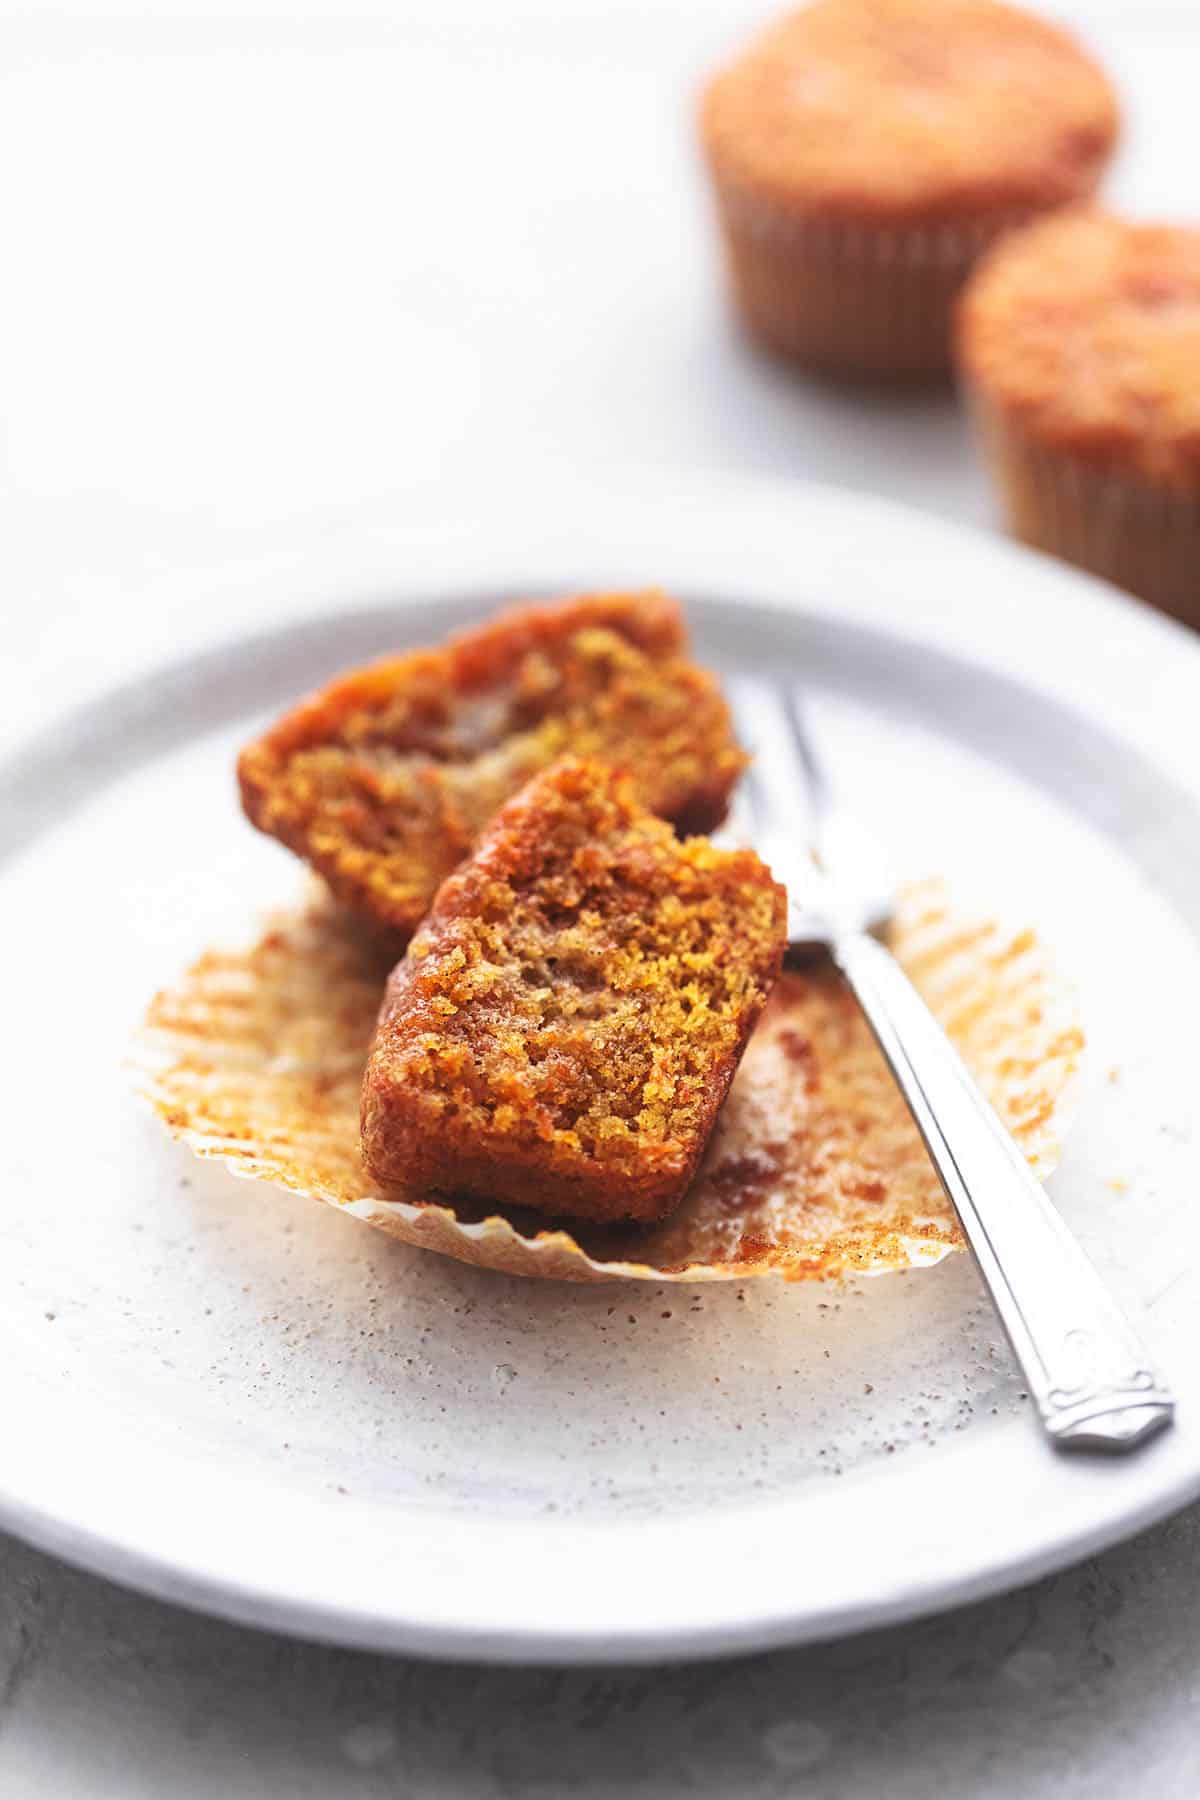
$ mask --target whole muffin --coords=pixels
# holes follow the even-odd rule
[[[996,0],[820,0],[771,27],[741,58],[714,78],[703,96],[701,126],[737,305],[750,331],[768,348],[832,371],[912,377],[945,371],[949,364],[952,302],[975,259],[998,235],[1036,215],[1091,195],[1109,159],[1118,131],[1117,101],[1105,75],[1066,32]]]
[[[1200,627],[1200,229],[1131,222],[1084,209],[1031,227],[994,249],[973,278],[960,303],[957,337],[962,379],[1011,528],[1022,539],[1099,574]]]

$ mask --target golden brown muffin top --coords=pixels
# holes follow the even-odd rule
[[[1002,412],[1040,443],[1121,472],[1200,493],[1200,229],[1130,222],[1090,210],[1069,213],[1013,235],[987,257],[965,292],[959,312],[959,359],[965,374]]]
[[[1042,208],[1082,198],[1091,192],[1118,134],[1118,106],[1108,78],[1067,33],[1023,11],[989,0],[820,0],[770,27],[739,60],[716,76],[703,96],[703,136],[718,180],[760,199],[816,215],[874,223],[929,222]]]

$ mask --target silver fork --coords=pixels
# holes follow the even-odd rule
[[[789,946],[827,951],[854,993],[921,1133],[937,1174],[958,1216],[1049,1437],[1056,1446],[1128,1451],[1173,1420],[1174,1401],[1141,1342],[1042,1189],[1022,1155],[901,967],[875,934],[892,914],[892,892],[871,839],[838,804],[792,689],[761,680],[741,679],[729,684],[740,736],[755,756],[746,783],[752,841],[789,892]]]

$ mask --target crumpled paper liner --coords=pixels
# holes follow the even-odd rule
[[[696,1181],[679,1211],[655,1226],[597,1227],[393,1190],[375,1192],[358,1156],[359,1087],[388,966],[381,948],[322,896],[273,917],[250,949],[208,952],[152,1002],[132,1053],[137,1084],[174,1134],[198,1155],[220,1159],[234,1174],[261,1179],[319,1199],[415,1245],[512,1274],[576,1280],[652,1279],[658,1282],[748,1278],[777,1272],[794,1279],[880,1273],[938,1261],[963,1239],[921,1143],[856,1004],[830,968],[821,962],[783,976],[749,1045]],[[892,946],[962,1051],[1039,1176],[1050,1171],[1083,1039],[1075,1007],[1033,936],[953,912],[940,886],[928,883],[905,894],[893,926]]]

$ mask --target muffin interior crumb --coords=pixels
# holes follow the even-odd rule
[[[730,919],[731,888],[705,868],[707,846],[689,843],[661,859],[629,833],[599,853],[564,842],[535,889],[517,893],[506,883],[496,883],[479,918],[462,918],[421,984],[426,996],[447,1021],[444,1034],[422,1046],[421,1065],[451,1076],[451,1107],[472,1123],[552,1139],[565,1135],[593,1156],[606,1142],[636,1133],[644,1143],[685,1142],[694,1132],[706,1099],[705,1076],[735,1041],[746,1006],[755,994],[758,968],[738,951],[755,940],[771,913],[770,893],[741,921]]]

